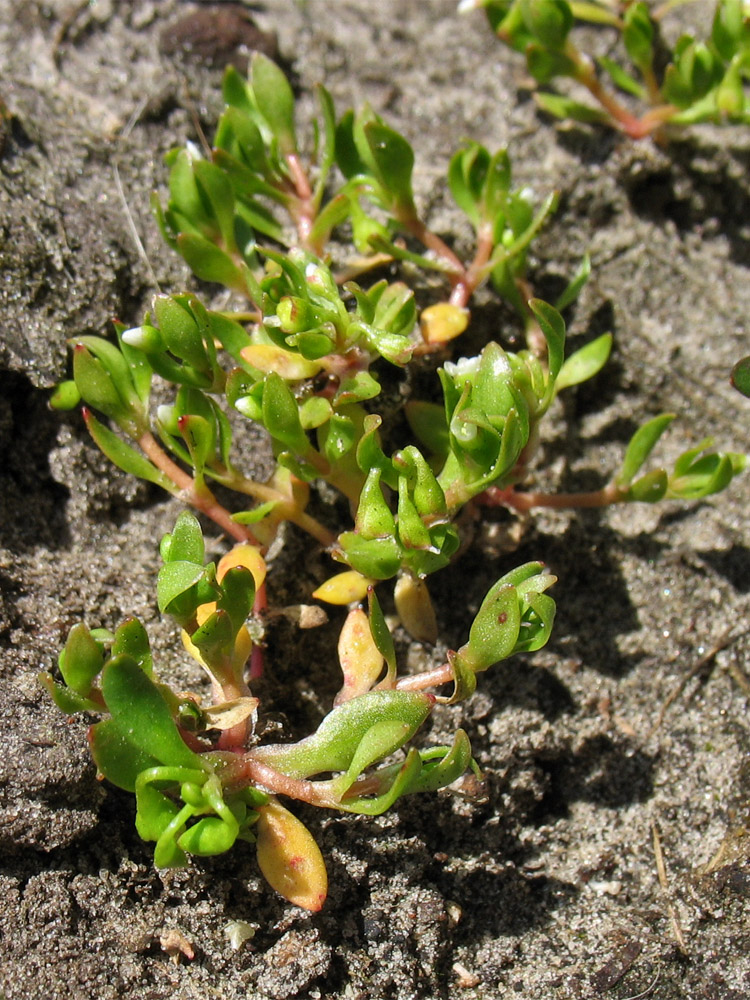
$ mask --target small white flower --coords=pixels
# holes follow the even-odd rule
[[[197,144],[190,140],[187,140],[185,146],[186,152],[187,152],[191,161],[195,162],[203,159],[203,154],[201,149]]]
[[[145,342],[144,335],[144,330],[142,326],[138,326],[124,331],[121,336],[123,342],[130,346],[137,348],[143,346]]]
[[[474,376],[478,373],[481,359],[480,356],[470,358],[462,357],[455,362],[446,361],[443,366],[444,370],[457,384],[467,381],[472,381]]]

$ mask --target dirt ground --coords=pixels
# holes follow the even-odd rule
[[[66,372],[66,338],[105,331],[110,316],[137,322],[156,287],[180,291],[190,279],[178,259],[161,245],[147,201],[165,182],[164,152],[196,135],[196,120],[210,136],[219,111],[221,64],[243,57],[226,25],[231,5],[105,0],[1,0],[0,5],[0,95],[8,108],[0,123],[0,588],[0,995],[6,1000],[385,998],[631,998],[741,1000],[750,994],[750,834],[744,836],[750,788],[748,708],[749,474],[707,502],[545,515],[528,523],[517,552],[504,551],[500,516],[478,527],[470,552],[433,587],[445,647],[460,643],[478,601],[491,582],[512,565],[541,557],[557,575],[558,618],[550,647],[488,672],[470,703],[437,712],[429,741],[438,743],[459,725],[466,728],[486,779],[482,796],[414,796],[380,820],[301,811],[317,835],[329,867],[332,891],[316,916],[288,905],[265,885],[250,849],[160,873],[134,831],[131,797],[96,781],[81,719],[66,720],[39,691],[37,671],[51,668],[73,622],[113,626],[132,613],[148,624],[163,671],[188,679],[189,667],[155,608],[156,539],[173,524],[178,504],[112,470],[86,439],[79,417],[50,412],[47,389]],[[749,405],[727,385],[732,363],[748,351],[750,235],[750,135],[743,129],[693,128],[662,149],[579,128],[563,129],[536,114],[519,61],[500,50],[479,14],[458,17],[454,0],[274,0],[254,12],[296,80],[303,119],[313,111],[313,86],[323,80],[341,109],[367,100],[416,145],[418,198],[433,227],[462,249],[467,236],[442,180],[449,156],[464,136],[510,147],[516,178],[541,196],[558,188],[561,206],[536,247],[530,274],[538,294],[553,296],[588,248],[594,273],[569,322],[574,347],[610,328],[616,337],[615,355],[600,378],[570,393],[549,422],[540,481],[570,491],[606,482],[638,422],[663,410],[679,414],[662,450],[671,457],[710,433],[724,449],[750,450]],[[301,730],[324,713],[335,689],[336,618],[315,635],[280,626],[271,636],[263,704]],[[274,602],[299,601],[330,572],[330,561],[291,531],[272,568]],[[464,352],[491,336],[509,343],[517,333],[509,314],[488,292],[480,297]],[[208,44],[194,13],[215,17],[220,7],[226,29]],[[250,924],[255,935],[235,950],[226,931],[234,920]],[[401,662],[416,663],[430,654],[398,633]],[[696,0],[688,15],[707,29],[714,4]],[[169,955],[173,931],[189,944],[195,957]],[[130,226],[140,234],[149,263],[137,251]]]

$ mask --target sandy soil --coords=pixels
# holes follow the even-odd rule
[[[379,820],[304,813],[328,858],[332,889],[324,911],[313,916],[286,904],[261,879],[251,850],[159,874],[133,828],[130,797],[96,781],[81,719],[65,720],[41,694],[35,677],[52,666],[69,627],[78,620],[111,626],[133,612],[147,622],[165,669],[178,678],[190,671],[154,606],[155,541],[173,522],[178,506],[111,469],[85,438],[79,418],[49,412],[46,389],[66,371],[66,337],[104,331],[110,316],[137,321],[155,288],[182,289],[189,279],[177,258],[162,247],[148,208],[150,190],[165,186],[164,152],[194,136],[196,119],[210,136],[220,108],[220,65],[202,65],[176,21],[198,8],[175,0],[4,2],[0,3],[0,93],[9,111],[0,124],[0,581],[0,713],[3,719],[0,785],[0,989],[5,1000],[256,998],[626,998],[740,1000],[750,992],[748,838],[736,835],[748,821],[748,568],[750,476],[705,503],[543,515],[527,526],[518,552],[503,551],[501,526],[489,519],[456,569],[434,579],[445,645],[460,643],[472,608],[499,573],[524,559],[543,558],[559,576],[557,629],[548,648],[488,672],[471,702],[436,714],[431,742],[464,725],[486,776],[485,795],[470,800],[451,793],[414,798]],[[609,328],[617,342],[613,361],[595,382],[571,393],[551,418],[540,481],[568,490],[605,482],[638,421],[667,409],[680,416],[664,447],[670,456],[711,432],[726,449],[750,450],[747,403],[726,382],[733,361],[746,352],[750,301],[750,138],[746,130],[692,129],[663,150],[580,129],[558,129],[535,113],[520,63],[500,52],[480,16],[457,17],[453,1],[275,0],[256,14],[296,76],[303,118],[312,112],[312,86],[324,80],[341,108],[367,99],[417,145],[417,194],[434,228],[463,247],[466,234],[441,181],[451,151],[467,135],[494,147],[510,142],[516,177],[540,194],[559,188],[561,207],[537,246],[531,276],[539,293],[553,295],[588,247],[594,274],[570,320],[574,346]],[[300,730],[323,713],[335,688],[335,621],[313,636],[281,626],[272,636],[264,703]],[[291,531],[273,569],[275,602],[299,600],[331,569]],[[465,351],[489,335],[511,341],[516,332],[509,314],[486,293],[479,301]],[[225,931],[237,919],[252,924],[256,935],[235,951]],[[165,935],[182,934],[195,956],[171,960]],[[237,57],[232,39],[201,54],[217,63]],[[429,655],[399,634],[403,663]],[[707,24],[713,4],[697,0],[689,16]],[[136,250],[124,201],[146,249],[148,267]]]

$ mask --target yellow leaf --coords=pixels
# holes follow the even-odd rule
[[[300,380],[312,377],[320,371],[322,366],[319,362],[308,360],[297,354],[292,353],[274,345],[266,344],[253,344],[242,349],[241,354],[244,360],[257,369],[265,373],[274,372],[289,381]]]
[[[409,574],[404,574],[398,580],[394,589],[394,599],[397,613],[405,629],[417,641],[433,644],[437,641],[437,626],[436,617],[427,586],[423,581]]]
[[[338,645],[338,654],[344,678],[344,685],[336,697],[335,704],[339,705],[370,690],[377,680],[383,667],[384,659],[375,644],[370,628],[368,617],[362,609],[357,608],[350,611],[340,634]]]
[[[374,585],[375,581],[364,576],[355,570],[348,570],[331,577],[313,592],[312,597],[336,605],[345,605],[365,598],[369,586]]]
[[[258,808],[259,817],[256,827],[258,864],[264,876],[272,888],[294,905],[315,912],[321,909],[327,895],[327,874],[323,858],[316,842],[304,824],[280,804],[274,797],[267,804]]]
[[[468,325],[470,315],[468,310],[446,302],[442,302],[428,307],[421,312],[420,319],[420,326],[423,339],[427,344],[438,344],[452,340],[464,332]]]
[[[232,550],[222,557],[217,566],[217,578],[220,582],[229,569],[241,566],[248,569],[253,575],[256,590],[262,586],[267,572],[265,562],[258,548],[246,542],[236,544]]]

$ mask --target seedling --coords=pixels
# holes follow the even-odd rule
[[[438,628],[426,581],[461,552],[460,511],[500,502],[515,511],[542,505],[586,505],[703,497],[724,488],[744,464],[743,456],[711,452],[707,441],[685,452],[671,469],[643,467],[674,416],[657,416],[635,432],[612,484],[594,494],[545,496],[523,488],[538,448],[541,423],[558,393],[596,375],[607,359],[613,339],[605,334],[566,358],[563,309],[576,297],[589,272],[585,261],[555,307],[529,295],[525,261],[529,245],[555,204],[551,194],[535,209],[528,192],[513,190],[509,156],[471,142],[453,156],[448,169],[448,185],[476,231],[476,253],[466,264],[421,220],[412,192],[413,153],[407,141],[368,108],[337,118],[327,91],[318,90],[322,121],[309,164],[298,151],[292,90],[278,67],[257,55],[245,82],[230,68],[223,87],[226,103],[209,160],[190,147],[172,154],[169,201],[154,208],[165,238],[203,280],[222,284],[234,295],[227,309],[208,309],[195,294],[159,295],[139,328],[115,327],[115,340],[83,336],[73,341],[73,379],[57,388],[54,404],[68,408],[83,400],[85,422],[95,442],[117,467],[162,487],[219,527],[236,545],[216,564],[206,560],[202,530],[194,513],[185,510],[162,543],[156,603],[181,628],[184,647],[207,674],[211,694],[174,692],[153,661],[145,628],[132,618],[111,632],[76,624],[59,659],[60,681],[48,672],[41,679],[61,710],[102,714],[89,730],[92,753],[102,776],[136,795],[138,833],[154,845],[155,865],[165,868],[226,851],[238,840],[256,843],[260,870],[285,899],[318,910],[327,894],[325,865],[312,835],[280,801],[280,797],[345,812],[379,815],[405,795],[445,788],[474,767],[468,737],[460,728],[448,746],[409,747],[437,704],[462,700],[474,691],[479,673],[516,653],[537,650],[547,642],[553,623],[552,574],[538,561],[510,570],[490,588],[468,629],[467,641],[440,666],[417,675],[402,675],[376,588],[394,580],[394,603],[402,625],[422,642],[435,642]],[[265,553],[284,521],[307,533],[344,567],[321,583],[312,598],[349,607],[338,642],[342,689],[315,732],[294,743],[263,742],[254,683],[263,671],[263,638],[276,610],[267,608]],[[475,357],[446,360],[453,341],[468,325],[471,294],[488,279],[517,311],[530,346],[514,353],[491,341]],[[416,353],[441,356],[435,398],[409,400],[404,409],[412,440],[391,441],[377,411],[383,365],[404,369]],[[240,417],[265,428],[273,446],[275,470],[260,483],[234,466],[232,442]],[[409,284],[365,276],[385,262],[435,270],[444,280],[444,299],[420,309]],[[352,520],[333,533],[308,511],[311,488],[322,479],[348,499]],[[335,267],[325,251],[331,232],[344,226],[351,235],[354,257]],[[173,401],[153,409],[149,401],[155,376],[173,387]],[[243,503],[231,511],[212,492],[215,483],[234,491]]]

